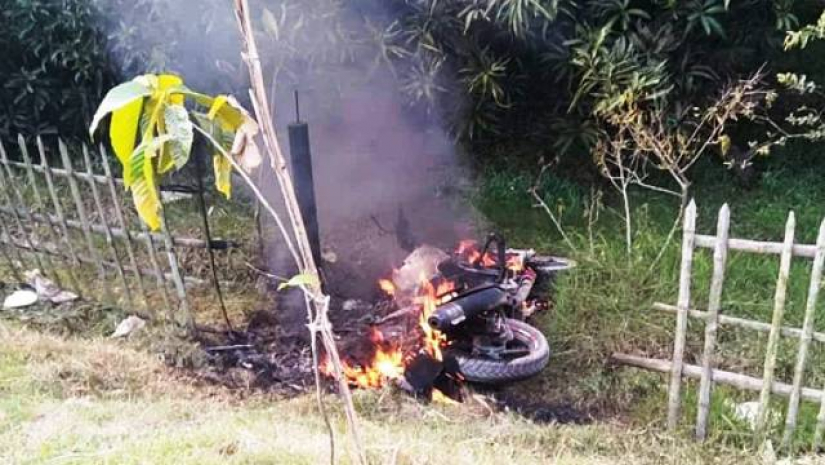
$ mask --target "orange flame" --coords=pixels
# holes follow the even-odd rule
[[[365,366],[354,365],[346,360],[342,360],[343,375],[349,384],[363,388],[376,388],[385,385],[387,380],[400,379],[404,374],[404,363],[402,351],[397,346],[382,347],[384,339],[381,332],[374,328],[370,338],[372,342],[376,344],[376,350],[369,362]],[[336,377],[334,367],[329,358],[325,357],[319,368],[322,373],[327,376]]]
[[[367,362],[359,365],[347,360],[342,360],[342,375],[349,384],[363,388],[376,388],[386,385],[389,380],[403,379],[407,362],[412,358],[411,354],[405,353],[399,345],[387,341],[379,329],[373,328],[370,338],[375,351]],[[440,332],[431,328],[427,321],[439,306],[454,297],[456,283],[444,279],[435,283],[426,274],[422,273],[417,294],[413,301],[420,308],[418,323],[421,334],[421,350],[436,360],[443,360],[442,348],[446,342],[446,336]],[[482,257],[476,246],[476,242],[471,240],[460,241],[456,253],[464,260],[471,262],[479,261],[485,267],[495,266],[497,262],[491,253],[487,253]],[[397,297],[396,287],[390,279],[380,279],[377,284],[387,296]],[[337,377],[330,359],[325,358],[319,368],[323,374],[332,377]],[[438,402],[457,403],[439,390],[432,390],[432,400]],[[519,257],[514,257],[512,264],[508,257],[508,267],[524,267]]]
[[[420,293],[416,301],[423,307],[419,318],[419,325],[423,333],[423,338],[424,350],[436,360],[442,360],[441,345],[446,340],[445,336],[438,331],[431,328],[427,320],[433,313],[441,302],[439,299],[442,295],[446,294],[455,289],[455,283],[448,281],[444,281],[435,286],[426,276],[422,275],[421,278]]]
[[[379,279],[378,283],[380,288],[389,296],[394,296],[396,290],[395,286],[393,282],[387,279]]]
[[[506,267],[511,271],[516,272],[520,272],[524,270],[524,261],[522,256],[517,254],[512,254],[507,257],[506,262]]]
[[[486,252],[483,256],[479,250],[475,241],[471,240],[461,240],[455,254],[457,254],[464,260],[470,263],[474,263],[478,262],[485,267],[491,267],[497,264],[495,257],[490,252]]]

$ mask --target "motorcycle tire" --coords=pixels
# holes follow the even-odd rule
[[[506,322],[513,332],[514,339],[523,345],[529,350],[528,354],[517,358],[503,360],[499,360],[469,355],[465,353],[452,353],[458,363],[460,372],[467,381],[482,384],[500,384],[530,377],[537,374],[544,369],[549,361],[550,352],[549,345],[545,337],[539,330],[524,322],[507,318]]]

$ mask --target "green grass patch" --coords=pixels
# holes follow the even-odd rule
[[[161,365],[157,359],[121,343],[98,339],[69,339],[0,324],[0,462],[5,463],[68,463],[77,464],[122,463],[234,464],[251,463],[308,464],[323,463],[329,460],[329,439],[311,394],[289,400],[254,393],[240,398],[223,389],[193,386]],[[460,406],[426,405],[392,390],[354,393],[364,445],[370,463],[422,464],[448,460],[454,464],[547,463],[574,464],[611,463],[646,464],[671,463],[705,463],[720,455],[738,463],[757,463],[751,456],[737,449],[698,444],[688,439],[672,437],[654,428],[634,428],[618,423],[571,426],[535,424],[509,413],[493,413],[481,397],[475,396]],[[330,395],[330,413],[336,436],[338,463],[350,463],[341,407]]]

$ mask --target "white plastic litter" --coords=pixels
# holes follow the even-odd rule
[[[53,282],[41,274],[40,270],[34,269],[24,273],[26,280],[35,290],[40,299],[49,301],[55,304],[60,304],[78,299],[78,295],[69,291],[64,290],[59,287]]]
[[[116,328],[114,332],[110,337],[114,338],[125,337],[143,328],[146,324],[145,320],[142,319],[136,316],[130,316],[120,322]]]
[[[163,191],[161,193],[161,197],[164,202],[175,202],[177,201],[190,199],[194,196],[192,194],[183,192]]]
[[[3,308],[8,309],[20,308],[30,306],[34,304],[38,301],[38,294],[31,290],[24,289],[22,290],[18,290],[9,295],[4,299]]]
[[[736,418],[748,424],[751,429],[755,429],[757,418],[759,405],[759,401],[750,401],[748,402],[738,403],[733,406],[733,413]]]

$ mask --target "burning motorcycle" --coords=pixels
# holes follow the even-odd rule
[[[352,351],[343,360],[343,374],[352,385],[363,387],[379,387],[391,380],[411,392],[432,394],[450,392],[446,396],[454,398],[455,388],[463,381],[488,384],[499,384],[529,377],[541,371],[549,362],[550,350],[545,335],[524,320],[536,311],[547,306],[546,297],[555,274],[572,266],[569,260],[540,255],[531,249],[509,249],[499,235],[490,235],[482,248],[472,241],[463,241],[451,255],[429,246],[418,247],[393,274],[392,279],[379,280],[380,286],[390,298],[383,315],[371,320],[368,333],[369,357],[356,356],[364,350]],[[332,377],[333,369],[326,359],[320,370]]]
[[[497,384],[527,378],[540,372],[548,363],[550,354],[548,342],[540,331],[524,320],[547,303],[545,297],[554,274],[571,267],[571,262],[560,258],[538,255],[532,250],[506,248],[503,239],[497,235],[490,235],[481,251],[461,246],[451,258],[440,263],[434,281],[444,280],[454,283],[452,290],[440,298],[440,303],[427,318],[427,323],[432,329],[445,335],[444,354],[456,360],[460,373],[467,381],[489,384]]]

